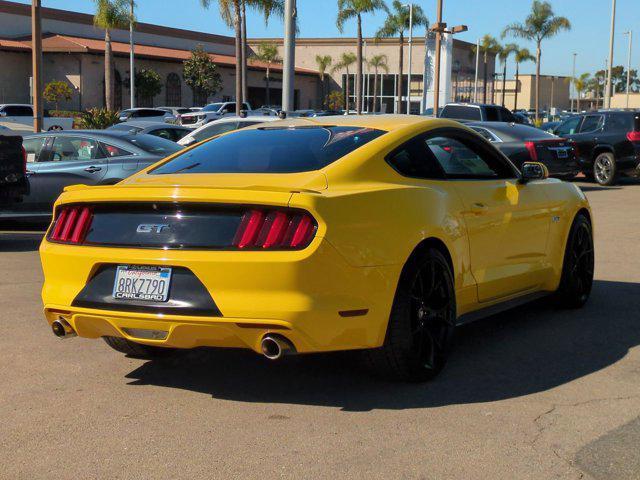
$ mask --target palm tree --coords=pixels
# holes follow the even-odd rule
[[[387,38],[399,36],[399,75],[397,85],[397,111],[401,112],[403,103],[402,98],[403,87],[404,41],[404,33],[409,27],[410,17],[408,8],[400,0],[393,0],[393,11],[389,12],[384,24],[376,33],[376,38]],[[417,26],[421,25],[428,26],[428,19],[420,6],[414,5],[413,10],[413,25]],[[409,79],[409,91],[410,87],[411,79]]]
[[[105,107],[109,110],[114,110],[113,97],[113,92],[114,88],[113,81],[113,73],[114,69],[111,40],[111,29],[127,28],[129,24],[130,16],[128,9],[128,2],[125,0],[94,0],[96,7],[96,12],[94,16],[94,25],[105,31],[105,56],[104,65],[105,71],[104,75],[105,85]]]
[[[490,54],[495,54],[500,51],[501,47],[497,41],[493,36],[487,34],[483,36],[480,42],[480,51],[483,55],[483,103],[487,103],[487,95],[488,73],[488,59]],[[472,48],[472,53],[475,57],[476,48],[474,45]]]
[[[580,77],[567,80],[573,81],[575,89],[577,93],[577,111],[580,112],[580,99],[583,92],[588,89],[591,85],[590,73],[583,73]]]
[[[530,51],[526,48],[521,48],[523,49],[518,49],[515,53],[516,70],[515,79],[514,109],[516,112],[518,103],[519,81],[519,65],[524,62],[529,61],[535,61],[535,57],[531,55]]]
[[[514,23],[506,27],[502,34],[503,38],[508,35],[536,42],[536,83],[535,106],[535,119],[539,121],[540,91],[541,48],[542,41],[547,38],[553,37],[563,30],[571,30],[571,23],[566,17],[555,16],[550,2],[539,0],[533,0],[531,11],[524,23]]]
[[[498,53],[499,60],[503,67],[502,82],[502,91],[501,104],[503,108],[505,105],[506,83],[507,66],[507,62],[510,55],[517,53],[518,49],[517,45],[513,43],[508,43],[501,47]]]
[[[270,18],[274,13],[281,17],[284,15],[284,0],[241,0],[241,43],[242,93],[243,101],[247,101],[248,94],[247,75],[247,61],[249,57],[247,41],[247,16],[246,11],[248,7],[264,15],[265,25],[267,25]]]
[[[333,61],[332,57],[329,55],[316,55],[316,61],[319,75],[321,83],[321,91],[322,107],[326,108],[325,94],[326,94],[325,78],[327,69],[330,67]]]
[[[357,54],[356,91],[356,110],[359,115],[362,111],[362,95],[363,91],[362,86],[363,74],[362,70],[363,60],[362,16],[363,14],[372,13],[378,10],[388,10],[383,0],[338,0],[338,13],[336,25],[341,33],[343,32],[344,23],[349,19],[356,18],[357,22]]]
[[[332,67],[332,73],[341,70],[346,70],[346,77],[345,100],[345,107],[348,114],[350,107],[349,88],[350,78],[349,69],[357,60],[357,56],[350,52],[346,52],[341,55],[339,62]]]
[[[258,46],[257,53],[252,56],[253,59],[260,61],[266,64],[266,75],[265,79],[266,83],[266,105],[271,105],[270,96],[270,73],[271,65],[275,63],[281,63],[281,59],[278,53],[278,47],[272,43],[262,43]]]
[[[235,70],[236,80],[235,91],[236,115],[239,115],[242,108],[242,99],[243,93],[242,88],[242,63],[243,59],[242,50],[242,36],[241,27],[242,23],[241,4],[242,0],[201,0],[201,3],[204,8],[209,8],[214,1],[217,1],[219,7],[220,15],[227,25],[234,28],[235,34],[235,49],[236,63]]]
[[[373,112],[377,111],[378,76],[379,70],[382,70],[386,73],[390,72],[387,63],[389,58],[385,55],[377,55],[372,57],[368,63],[370,67],[374,69],[374,85],[373,108]]]

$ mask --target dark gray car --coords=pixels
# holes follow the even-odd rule
[[[117,131],[122,132],[126,132],[132,134],[148,134],[176,142],[193,131],[193,129],[166,123],[158,122],[130,121],[128,122],[120,123],[112,126],[107,129],[107,132]]]
[[[27,174],[30,186],[30,192],[21,203],[13,205],[11,211],[3,211],[0,216],[7,217],[38,217],[49,218],[54,202],[66,186],[75,184],[98,185],[107,185],[114,184],[142,169],[183,148],[172,141],[145,134],[130,134],[126,132],[108,131],[83,131],[77,130],[26,135],[23,142],[27,158]]]

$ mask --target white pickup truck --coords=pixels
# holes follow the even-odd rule
[[[216,103],[208,104],[200,110],[192,113],[187,113],[180,115],[180,124],[183,126],[196,129],[212,121],[217,120],[227,115],[235,115],[236,110],[236,106],[235,102],[218,102]],[[251,111],[251,106],[247,103],[242,103],[242,110],[247,112]]]
[[[31,105],[27,104],[0,104],[0,124],[7,127],[12,130],[32,130],[33,126],[33,109]],[[51,131],[54,130],[71,130],[73,127],[73,118],[69,117],[50,117],[45,115],[43,119],[43,130]]]

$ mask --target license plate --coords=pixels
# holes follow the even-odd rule
[[[172,272],[171,268],[165,267],[119,265],[117,269],[114,283],[113,294],[113,298],[121,300],[140,300],[158,302],[167,302]]]
[[[569,158],[568,157],[568,150],[563,149],[559,149],[558,151],[557,149],[557,154],[558,158],[563,159]]]

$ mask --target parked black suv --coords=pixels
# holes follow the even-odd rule
[[[619,175],[640,176],[640,111],[598,111],[571,117],[555,128],[554,133],[559,136],[572,140],[577,151],[579,165],[582,172],[589,178],[593,178],[599,185],[611,185],[615,184]]]
[[[519,118],[506,108],[496,105],[488,104],[466,103],[450,103],[445,106],[439,116],[441,118],[447,118],[455,120],[485,121],[494,122],[523,123],[523,119]]]

